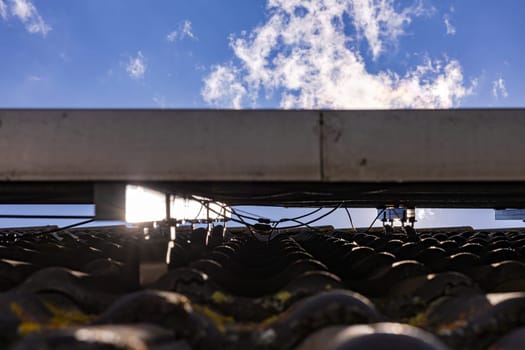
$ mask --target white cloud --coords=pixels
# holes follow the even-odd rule
[[[197,39],[192,30],[192,22],[188,20],[185,20],[179,27],[178,29],[173,31],[169,33],[166,37],[169,42],[173,42],[177,40],[182,40],[186,38],[195,39]]]
[[[19,19],[24,24],[27,31],[31,33],[39,33],[45,37],[48,32],[52,30],[51,26],[48,25],[41,16],[36,8],[30,0],[10,0],[10,14],[15,17]],[[8,16],[7,11],[5,3],[2,2],[0,5],[0,14],[5,20]]]
[[[169,33],[166,37],[166,38],[169,42],[173,42],[177,39],[178,33],[178,31],[173,31]]]
[[[456,29],[454,25],[452,24],[448,15],[444,15],[443,19],[445,24],[446,30],[447,35],[455,35],[456,33]]]
[[[0,0],[0,17],[5,20],[7,19],[7,7],[3,0]]]
[[[154,95],[153,100],[154,104],[159,108],[164,109],[167,107],[166,100],[165,96],[157,96],[159,95],[155,96]]]
[[[202,92],[204,99],[207,103],[219,105],[225,107],[238,109],[242,107],[242,103],[247,94],[246,89],[240,81],[239,71],[234,66],[216,66],[205,81],[204,87]]]
[[[385,50],[385,43],[393,42],[404,33],[404,27],[411,23],[413,16],[418,16],[422,15],[426,12],[419,2],[413,6],[405,7],[401,12],[395,11],[394,0],[354,0],[352,1],[338,1],[344,5],[349,5],[349,14],[353,17],[354,25],[357,31],[363,34],[369,44],[374,60]]]
[[[144,59],[144,57],[141,51],[138,51],[137,55],[134,57],[129,57],[129,61],[126,67],[126,70],[131,78],[135,79],[139,79],[143,78],[147,67],[146,66]]]
[[[508,97],[508,93],[503,78],[500,78],[492,82],[492,93],[495,98],[497,98],[501,97],[506,98]]]
[[[445,108],[457,106],[461,98],[471,93],[475,84],[465,85],[461,65],[457,60],[447,58],[440,60],[426,58],[421,64],[412,67],[402,74],[387,69],[374,73],[368,71],[366,61],[359,49],[359,40],[366,40],[373,60],[381,54],[404,33],[404,29],[414,17],[426,12],[418,5],[398,10],[392,0],[312,0],[307,2],[299,0],[268,0],[269,15],[266,23],[238,37],[232,36],[230,42],[238,64],[231,63],[213,66],[210,73],[205,79],[202,95],[206,102],[213,105],[240,108],[248,102],[255,104],[261,94],[280,93],[280,106],[286,108]],[[349,25],[353,26],[356,34],[350,35]],[[350,25],[347,18],[353,20]]]

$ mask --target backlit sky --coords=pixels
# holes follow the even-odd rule
[[[178,1],[93,0],[85,1],[55,0],[0,0],[0,108],[22,107],[135,108],[398,108],[523,107],[521,92],[525,90],[525,47],[522,43],[525,23],[521,18],[525,5],[522,1],[426,0],[416,1],[372,0],[208,0]],[[438,215],[442,211],[434,211],[435,215],[427,214],[422,225],[446,225],[463,223],[467,217],[475,217],[480,226],[497,226],[490,211],[478,211],[476,215],[456,214]],[[356,211],[357,222],[364,226],[371,221],[371,213]],[[333,219],[345,226],[343,213],[338,213]],[[20,208],[2,207],[3,212]],[[13,222],[0,221],[2,227]]]

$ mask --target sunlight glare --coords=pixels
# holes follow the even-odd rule
[[[165,207],[165,196],[163,193],[139,186],[128,185],[126,189],[126,221],[130,223],[149,222],[163,220],[165,217],[166,212]]]

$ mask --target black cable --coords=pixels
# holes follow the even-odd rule
[[[305,226],[309,229],[315,232],[317,231],[316,229],[310,226],[309,225],[298,220],[292,219],[288,219],[291,221],[297,222],[298,223],[302,225],[300,226]],[[272,228],[272,229],[269,234],[267,243],[268,242],[269,243],[271,239],[272,234],[279,224],[280,223],[276,223]]]
[[[84,221],[70,225],[66,226],[60,228],[47,231],[36,234],[36,235],[40,236],[41,235],[46,235],[48,234],[60,232],[68,229],[76,227],[93,222],[95,219],[93,217],[92,219]]]
[[[279,220],[269,220],[268,218],[267,222],[271,224],[280,223],[297,220],[301,219],[305,217],[310,216],[318,212],[324,208],[322,207],[313,210],[305,214],[298,216],[294,218],[283,218]],[[259,222],[263,219],[260,215],[252,213],[237,209],[235,215],[245,220],[250,220]],[[222,206],[225,211],[229,211],[231,215],[233,209],[229,210],[227,208],[227,206]],[[250,215],[243,215],[239,214],[239,212],[243,212],[248,214]],[[255,215],[256,216],[251,216],[251,215]]]
[[[230,209],[232,214],[237,216],[238,217],[240,222],[246,227],[254,239],[259,240],[253,231],[253,226],[255,225],[250,224],[243,220],[242,216],[238,216],[240,215],[232,208],[233,209]],[[221,214],[214,211],[215,214],[220,215],[222,215]],[[223,206],[224,210],[225,212],[226,210],[226,206]]]
[[[257,214],[253,213],[243,210],[239,209],[236,209],[237,212],[244,213],[245,216],[249,218],[253,218],[256,220],[258,219],[255,217],[261,217]]]
[[[253,226],[253,225],[246,223],[244,219],[247,219],[255,221],[259,221],[260,218],[251,217],[244,215],[239,214],[238,212],[233,209],[228,209],[227,205],[219,205],[224,212],[228,212],[238,217],[239,219],[230,218],[230,220],[241,224],[249,226],[249,225]],[[208,207],[206,203],[208,203],[211,201],[207,201],[199,199],[194,196],[192,196],[194,201],[200,202],[202,206],[207,206],[210,211],[219,216],[223,215],[224,217],[227,215],[224,215]]]
[[[202,203],[198,213],[197,214],[194,220],[192,221],[197,221],[199,216],[201,213],[204,206],[203,207]]]
[[[343,201],[340,204],[332,209],[326,213],[314,219],[307,222],[301,222],[297,220],[296,222],[300,222],[299,224],[280,228],[279,229],[283,230],[287,230],[310,225],[311,224],[319,221],[324,218],[328,216],[343,206]],[[245,225],[250,231],[255,238],[251,228],[255,228],[256,225],[250,224],[243,220],[242,215],[239,215],[233,208],[229,210],[240,219],[238,220],[231,218],[232,221]],[[222,215],[214,210],[209,208],[211,211],[217,215]],[[193,198],[205,205],[206,202]],[[293,221],[296,219],[286,219],[289,221]],[[224,205],[223,208],[227,208]]]
[[[7,215],[0,215],[0,219],[91,219],[94,217],[92,216],[77,216],[55,215],[9,215],[5,214]]]
[[[253,230],[254,225],[250,224],[243,220],[243,219],[242,215],[240,215],[232,208],[231,210],[230,208],[230,213],[238,217],[240,219],[236,219],[231,217],[230,220],[241,224],[247,227],[253,239],[259,240],[256,236]],[[219,213],[213,209],[212,210],[209,206],[209,201],[205,201],[197,199],[194,197],[193,199],[201,203],[201,205],[205,206],[211,211],[217,215],[221,216],[221,213]],[[226,213],[226,206],[221,206],[221,207]]]
[[[346,207],[344,207],[345,210],[348,216],[351,226],[353,231],[357,231],[356,230],[354,226],[353,222],[349,209]]]
[[[253,226],[253,225],[246,222],[243,218],[243,216],[235,212],[235,210],[231,209],[229,213],[238,217],[238,219],[234,219],[233,217],[230,217],[230,221],[231,220],[235,222],[240,223],[247,226]],[[213,212],[218,215],[222,215],[221,214],[217,212],[212,209],[212,213]]]
[[[309,225],[313,223],[317,222],[326,217],[330,215],[337,210],[344,204],[342,203],[340,203],[340,204],[332,209],[328,212],[317,218],[309,221],[308,222],[292,226],[285,227],[279,229],[292,229],[297,228],[303,226]],[[291,220],[289,221],[293,221],[295,220]]]
[[[277,222],[272,228],[268,236],[267,243],[269,244],[270,241],[273,233],[276,228],[277,228],[278,224]]]
[[[299,220],[303,218],[314,214],[318,212],[323,209],[323,207],[319,207],[312,211],[303,215],[293,218],[284,218],[278,221],[281,222],[292,221]]]
[[[240,218],[238,219],[240,220],[233,219],[235,218],[230,218],[232,221],[245,225],[254,239],[257,239],[252,229],[252,225],[244,221],[241,216],[238,215],[235,211],[236,210],[231,209],[232,213]],[[198,200],[201,204],[202,205],[206,206],[208,210],[220,216],[221,214],[210,208],[209,204],[211,203],[208,201],[204,201]],[[225,211],[226,206],[221,206]],[[196,200],[198,199],[193,198]]]
[[[304,223],[298,220],[291,220],[297,223],[301,224],[301,226],[304,226],[313,231],[317,231],[317,230],[308,224],[306,223]]]
[[[369,233],[369,231],[373,226],[379,217],[385,212],[386,208],[385,208],[381,210],[375,218],[370,226],[366,231],[365,233]]]
[[[325,208],[321,207],[316,209],[310,212],[294,218],[283,218],[277,221],[273,220],[268,221],[269,224],[280,224],[286,222],[293,222],[300,223],[297,225],[290,226],[279,228],[282,229],[291,229],[310,225],[308,224],[314,223],[320,220],[329,215],[339,208],[343,204],[341,204],[327,213],[321,216],[306,223],[299,221],[299,219],[312,215]],[[235,213],[233,214],[240,218],[244,216],[237,214],[234,209],[230,209]],[[259,219],[255,219],[255,221],[259,221]]]
[[[238,215],[235,211],[236,210],[231,209],[233,214],[239,217],[241,223],[245,225],[249,231],[252,237],[253,238],[258,241],[260,241],[259,240],[255,234],[252,229],[253,225],[250,224],[244,221],[241,216]],[[220,215],[220,213],[215,212],[215,214]],[[224,208],[226,208],[225,205]],[[239,222],[238,220],[237,222]]]
[[[256,216],[252,216],[239,214],[239,213],[236,209],[234,214],[240,218],[246,219],[254,221],[259,221],[261,218],[262,217],[258,215]],[[222,206],[222,207],[226,213],[227,210],[230,214],[232,214],[234,210],[232,209],[228,209],[228,207],[226,206]]]

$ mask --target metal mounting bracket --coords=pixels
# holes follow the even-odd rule
[[[416,222],[415,212],[415,208],[393,207],[389,207],[382,209],[378,209],[378,215],[385,226],[388,222],[392,227],[396,222],[400,222],[403,227],[406,223],[412,225]]]

